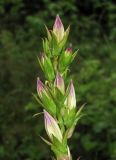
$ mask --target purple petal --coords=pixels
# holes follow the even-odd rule
[[[37,89],[38,93],[41,93],[44,89],[44,85],[40,80],[38,77],[37,82]]]
[[[69,46],[66,50],[66,52],[71,53],[72,53],[72,48],[70,47]]]
[[[61,20],[58,14],[56,17],[56,18],[53,28],[55,28],[60,29],[63,25]]]
[[[51,123],[52,118],[51,117],[48,113],[48,112],[44,110],[44,119],[46,124],[50,125]]]
[[[72,81],[71,79],[70,86],[70,95],[73,96],[74,96],[75,92],[74,86]]]
[[[59,73],[57,73],[55,81],[55,85],[63,94],[65,89],[64,85],[64,81],[62,77]]]

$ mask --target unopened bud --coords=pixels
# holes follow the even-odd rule
[[[56,17],[56,18],[53,28],[53,32],[56,36],[59,43],[63,38],[64,36],[64,27],[60,18],[58,14]]]
[[[64,81],[62,77],[59,73],[57,73],[56,78],[54,84],[64,95],[65,90]]]
[[[76,99],[75,90],[73,84],[73,83],[71,80],[69,87],[69,92],[65,103],[68,107],[70,110],[76,107]]]
[[[45,110],[44,109],[44,114],[45,128],[47,133],[51,140],[53,140],[53,136],[57,138],[61,143],[62,141],[62,135],[59,127],[55,119]]]

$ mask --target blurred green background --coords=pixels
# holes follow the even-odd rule
[[[87,116],[82,119],[76,128],[73,138],[68,142],[74,159],[76,160],[78,156],[81,156],[81,160],[116,160],[116,85],[115,87],[116,79],[116,30],[115,26],[116,18],[116,7],[113,0],[66,0],[62,1],[44,0],[0,0],[0,160],[49,160],[51,153],[47,145],[40,139],[39,135],[46,136],[43,124],[43,116],[35,117],[31,117],[36,113],[42,111],[34,98],[33,98],[32,93],[36,93],[36,79],[38,75],[43,79],[42,73],[38,64],[37,57],[41,50],[41,39],[46,36],[44,25],[45,23],[51,30],[56,14],[60,15],[65,26],[71,25],[70,40],[74,49],[79,49],[79,53],[71,67],[70,75],[73,77],[75,85],[78,106],[84,103],[87,103],[85,110]]]

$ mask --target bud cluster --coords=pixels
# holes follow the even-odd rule
[[[45,142],[51,146],[51,150],[53,151],[55,155],[57,160],[72,160],[71,156],[67,142],[67,140],[71,137],[78,120],[80,119],[82,115],[81,113],[82,107],[79,109],[77,109],[76,104],[76,98],[74,85],[72,80],[71,79],[67,87],[65,84],[65,80],[67,77],[67,72],[70,65],[77,53],[77,51],[73,52],[72,48],[68,47],[67,49],[67,41],[69,33],[69,27],[68,27],[65,32],[61,19],[57,14],[55,22],[53,26],[53,30],[49,31],[46,26],[47,34],[47,38],[43,39],[43,51],[40,58],[38,58],[39,62],[39,63],[44,74],[46,79],[45,83],[42,83],[40,79],[38,77],[37,81],[37,85],[38,101],[41,105],[43,107],[44,113],[44,117],[45,129],[49,138],[49,141],[42,138]]]

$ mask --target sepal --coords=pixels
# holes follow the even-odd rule
[[[54,69],[52,64],[51,59],[44,54],[42,54],[41,59],[39,61],[41,67],[46,77],[49,81],[52,81],[55,77]]]
[[[63,113],[65,106],[64,104],[67,96],[67,93],[63,94],[62,93],[57,87],[54,87],[52,91],[50,92],[53,99],[57,107],[58,114],[60,110],[61,111],[63,112],[61,113],[63,116],[64,111]]]
[[[58,67],[60,72],[62,73],[68,70],[69,65],[71,64],[77,54],[78,50],[73,53],[72,48],[68,47],[70,48],[68,48],[64,51],[62,53],[60,56],[59,61],[59,66]]]
[[[76,109],[74,108],[69,111],[69,109],[68,111],[66,107],[65,112],[65,114],[63,118],[64,118],[64,123],[66,127],[66,128],[70,128],[73,124],[76,118]]]
[[[66,29],[66,30],[64,34],[64,36],[62,40],[59,44],[59,47],[62,48],[60,49],[65,48],[68,37],[69,36],[70,26]]]
[[[82,115],[82,110],[85,105],[86,104],[82,105],[76,113],[75,112],[74,118],[72,122],[74,122],[69,126],[68,127],[68,128],[65,134],[66,137],[69,138],[71,137],[74,131],[75,127],[76,126],[78,121],[85,115],[83,113]]]
[[[72,49],[68,50],[70,49],[68,47],[65,51],[64,50],[60,56],[59,61],[59,70],[61,73],[65,71],[67,68],[68,70],[68,67],[72,61],[72,55],[73,57],[72,53]]]
[[[47,87],[48,86],[46,86],[41,82],[39,78],[37,80],[37,91],[39,98],[37,99],[38,101],[43,107],[44,108],[48,111],[53,115],[56,115],[56,105],[53,100],[51,96]]]
[[[48,39],[46,38],[42,40],[44,53],[46,53],[48,57],[51,57],[51,51]]]

